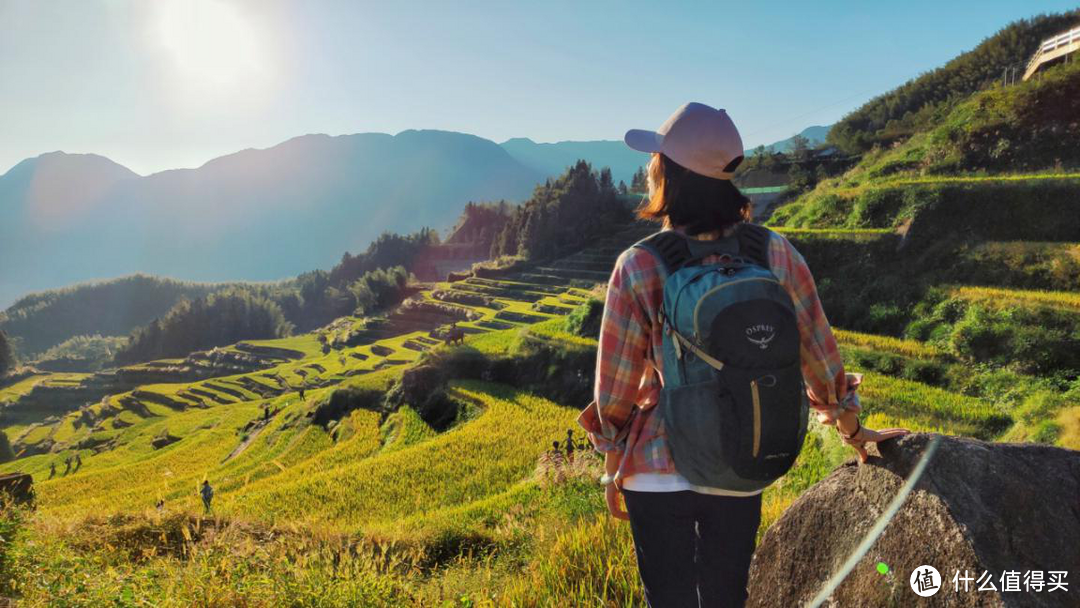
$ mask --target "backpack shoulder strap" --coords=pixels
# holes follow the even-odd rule
[[[665,271],[669,275],[675,270],[679,269],[693,257],[686,238],[670,230],[665,230],[653,234],[634,244],[633,247],[641,248],[649,251],[659,259]]]
[[[770,268],[769,255],[769,244],[771,237],[770,231],[762,226],[745,222],[738,225],[736,229],[736,235],[738,239],[740,255],[767,269]]]

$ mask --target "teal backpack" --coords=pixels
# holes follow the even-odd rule
[[[676,470],[693,484],[743,492],[762,490],[789,470],[800,452],[806,431],[808,407],[800,366],[800,337],[794,302],[769,268],[768,249],[771,233],[761,226],[740,223],[732,236],[714,241],[700,241],[669,230],[654,234],[634,245],[654,253],[666,271],[661,312],[663,327],[663,387],[659,406]],[[701,264],[704,257],[726,253],[717,264]]]

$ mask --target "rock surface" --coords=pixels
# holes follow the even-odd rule
[[[1031,444],[997,444],[946,436],[919,483],[885,531],[824,605],[831,606],[999,606],[1080,607],[1080,452]],[[765,534],[751,565],[748,606],[785,608],[806,605],[848,558],[899,490],[933,436],[918,434],[882,443],[879,455],[865,464],[847,463],[803,494]],[[908,583],[914,568],[930,564],[941,573],[941,589],[933,597],[918,597]],[[1066,571],[1067,591],[1026,591],[1023,579],[1027,571],[1042,571],[1048,583],[1051,571]],[[963,580],[954,591],[953,575],[967,570],[976,580],[987,570],[997,591],[980,590],[974,579],[965,593]],[[1002,577],[1007,572],[1018,572],[1020,591],[1004,591]],[[880,561],[892,569],[884,576],[875,569]]]

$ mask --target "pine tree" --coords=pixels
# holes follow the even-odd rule
[[[633,175],[630,187],[630,191],[636,193],[642,193],[647,192],[648,186],[647,177],[644,168],[639,168]]]
[[[5,432],[0,431],[0,463],[8,462],[15,459],[15,454],[9,438]]]
[[[3,330],[0,330],[0,376],[2,376],[15,367],[15,361],[10,342]]]

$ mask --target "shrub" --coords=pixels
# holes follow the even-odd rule
[[[566,318],[566,328],[569,333],[579,336],[595,338],[599,336],[604,306],[603,302],[595,298],[590,298],[587,302],[576,307]]]

